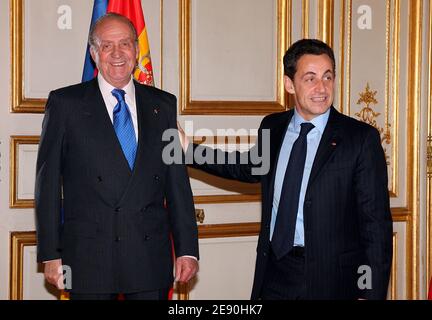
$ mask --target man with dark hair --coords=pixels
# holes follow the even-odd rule
[[[258,131],[258,143],[252,148],[257,148],[259,153],[268,148],[271,153],[260,157],[269,157],[270,170],[255,176],[256,163],[240,164],[241,153],[231,154],[198,145],[188,148],[188,142],[181,129],[183,144],[188,153],[204,155],[212,154],[214,159],[237,159],[236,164],[194,163],[194,167],[219,176],[249,182],[262,182],[262,218],[257,250],[257,256],[252,299],[386,299],[392,256],[392,223],[387,185],[387,167],[378,131],[372,126],[339,113],[332,105],[334,99],[335,63],[333,50],[320,40],[304,39],[293,44],[284,55],[285,74],[284,79],[285,90],[294,96],[295,106],[293,110],[269,115],[264,118]],[[270,131],[270,141],[261,138]],[[262,143],[270,143],[270,147],[262,149]],[[256,150],[250,150],[249,155],[256,154]]]
[[[166,299],[173,280],[172,239],[176,256],[175,267],[176,281],[188,282],[198,271],[198,242],[193,200],[186,167],[180,164],[166,165],[162,158],[162,151],[167,143],[162,140],[163,131],[176,128],[176,98],[169,93],[133,81],[132,74],[135,68],[138,55],[137,36],[132,23],[126,18],[117,14],[107,14],[99,19],[90,33],[89,41],[92,57],[99,71],[98,77],[88,82],[59,89],[50,93],[47,103],[38,155],[35,198],[36,206],[38,261],[44,263],[45,280],[60,289],[64,286],[62,270],[70,271],[65,274],[71,299],[115,299],[120,292],[127,299]],[[59,214],[63,206],[63,217]]]

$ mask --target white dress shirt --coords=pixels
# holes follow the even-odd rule
[[[307,136],[307,152],[300,192],[294,239],[294,246],[305,246],[304,240],[303,209],[305,196],[311,171],[315,157],[322,135],[327,124],[330,113],[330,108],[326,112],[316,117],[309,121],[304,120],[294,108],[294,114],[289,124],[284,137],[278,160],[274,185],[274,191],[272,212],[270,230],[270,239],[272,239],[275,226],[278,209],[280,201],[282,201],[281,196],[284,178],[290,155],[294,143],[298,137],[301,129],[301,123],[308,122],[312,123],[314,127]]]

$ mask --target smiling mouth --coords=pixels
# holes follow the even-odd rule
[[[117,67],[121,67],[125,65],[127,63],[123,62],[118,62],[120,63],[111,63],[112,66]]]
[[[323,102],[327,100],[327,97],[313,97],[311,98],[312,102],[316,102],[320,103],[318,102]]]

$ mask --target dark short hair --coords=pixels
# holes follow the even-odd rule
[[[331,59],[333,66],[333,72],[336,72],[334,53],[331,47],[322,41],[317,39],[301,39],[292,44],[286,52],[283,59],[284,67],[284,74],[294,81],[294,77],[297,70],[297,63],[300,58],[304,55],[308,54],[315,55],[320,55],[325,54]]]
[[[96,40],[96,36],[95,34],[98,27],[102,23],[107,20],[116,20],[125,23],[129,27],[134,38],[133,40],[137,43],[138,39],[138,35],[136,30],[132,22],[126,17],[122,15],[115,13],[107,13],[99,18],[91,27],[89,33],[88,43],[90,47],[96,47],[97,45]]]

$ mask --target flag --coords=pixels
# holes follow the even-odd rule
[[[137,30],[139,51],[138,64],[134,74],[135,79],[139,82],[148,85],[154,85],[153,71],[152,66],[147,32],[142,8],[141,4],[141,0],[109,0],[107,12],[112,12],[120,14],[128,18],[133,24],[136,30]]]
[[[90,52],[90,48],[87,43],[87,48],[86,53],[82,78],[82,82],[88,81],[94,78],[97,74],[97,69],[91,57]],[[90,29],[97,20],[107,12],[108,0],[95,0],[94,2],[93,11],[92,15]]]

